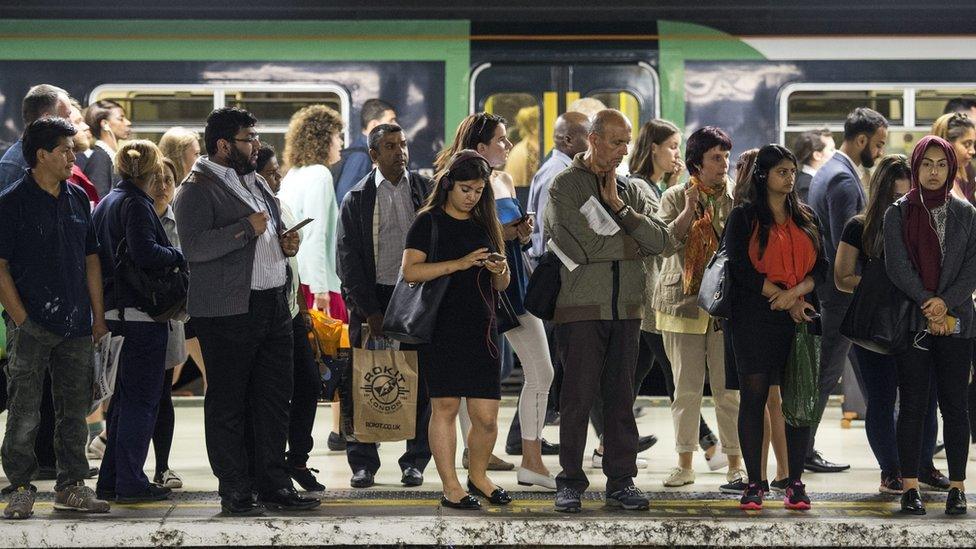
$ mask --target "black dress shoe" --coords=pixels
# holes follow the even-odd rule
[[[330,451],[345,451],[347,447],[347,443],[344,437],[343,437],[338,433],[330,432],[328,436],[327,442],[327,446]]]
[[[963,491],[957,488],[951,488],[949,491],[946,502],[945,513],[948,515],[961,515],[967,513],[967,502],[966,497]]]
[[[401,483],[405,486],[410,487],[415,487],[423,485],[423,475],[421,471],[414,467],[408,467],[402,471]]]
[[[479,501],[470,495],[466,495],[457,502],[450,501],[446,496],[441,496],[440,505],[447,508],[465,510],[480,510],[482,507]]]
[[[933,467],[928,467],[926,468],[920,468],[918,474],[918,482],[930,490],[947,491],[950,489],[950,479],[947,477],[937,469]]]
[[[168,498],[172,490],[166,487],[150,483],[147,489],[141,493],[129,495],[116,495],[115,500],[118,503],[125,503],[129,504],[161,501]]]
[[[374,478],[374,474],[364,469],[355,472],[350,481],[351,488],[368,488],[374,486],[375,483]]]
[[[264,508],[256,503],[255,499],[251,493],[235,493],[230,495],[221,497],[221,508],[226,513],[238,516],[255,516],[263,513]]]
[[[321,502],[319,498],[311,498],[300,496],[295,489],[290,487],[279,489],[273,492],[264,494],[259,497],[258,503],[268,509],[281,510],[308,510],[319,506]]]
[[[325,486],[318,482],[314,474],[319,472],[317,469],[309,468],[305,466],[288,466],[288,475],[304,490],[310,492],[321,491],[325,491]]]
[[[637,454],[647,450],[657,443],[658,440],[656,436],[652,435],[646,435],[648,436],[639,437],[637,450]]]
[[[468,479],[467,484],[468,490],[472,495],[486,499],[491,503],[495,505],[506,505],[512,502],[512,498],[503,488],[497,487],[490,495],[486,495],[472,483],[471,479]]]
[[[827,461],[818,451],[814,451],[813,455],[806,458],[804,462],[804,468],[809,471],[820,473],[832,473],[844,471],[850,468],[850,464],[840,464]]]
[[[905,491],[902,495],[900,501],[901,507],[900,512],[904,514],[919,515],[926,515],[926,510],[922,501],[918,490],[913,488]]]
[[[560,448],[559,444],[554,444],[549,442],[543,438],[541,441],[541,455],[558,455]],[[523,447],[521,439],[517,443],[511,444],[506,444],[505,450],[506,454],[515,456],[516,455],[520,456],[523,452]]]

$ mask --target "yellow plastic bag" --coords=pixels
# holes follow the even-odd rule
[[[316,310],[310,310],[313,326],[313,333],[309,333],[310,341],[314,349],[318,345],[322,354],[334,357],[338,354],[339,348],[349,348],[348,337],[348,330],[340,320],[333,319],[326,313]],[[345,345],[343,345],[343,339],[345,339]]]

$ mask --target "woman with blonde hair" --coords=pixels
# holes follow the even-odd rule
[[[177,187],[182,183],[200,154],[200,135],[195,131],[178,126],[169,129],[164,133],[159,142],[159,147],[164,157],[172,161],[175,167],[175,182]]]
[[[164,386],[167,346],[170,330],[169,321],[157,322],[144,311],[144,300],[136,289],[116,271],[119,250],[136,269],[156,271],[186,264],[183,255],[169,240],[157,214],[152,196],[158,181],[163,178],[162,156],[156,144],[146,140],[134,140],[122,146],[116,156],[115,163],[122,180],[99,204],[92,215],[101,246],[99,253],[104,282],[105,316],[110,331],[125,336],[119,361],[115,390],[109,410],[107,443],[101,466],[96,492],[100,498],[130,503],[167,499],[170,489],[150,483],[143,471]]]

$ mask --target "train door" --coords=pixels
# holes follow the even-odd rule
[[[632,121],[634,141],[641,124],[656,116],[659,111],[659,90],[657,74],[648,63],[578,63],[555,64],[487,63],[477,66],[471,74],[470,112],[488,111],[506,117],[510,139],[515,145],[505,169],[513,175],[521,201],[526,199],[532,176],[548,155],[553,145],[552,128],[557,117],[571,108],[587,112],[596,103],[579,101],[587,98],[599,100],[604,106],[621,110]]]

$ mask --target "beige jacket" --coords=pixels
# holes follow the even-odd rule
[[[685,252],[687,234],[679,238],[673,234],[674,247],[661,253],[665,257],[655,284],[651,305],[651,309],[667,314],[687,318],[698,318],[697,295],[685,295],[683,288],[683,274],[685,263]],[[685,208],[685,191],[687,187],[686,183],[673,186],[664,192],[658,212],[658,217],[666,223],[671,224]],[[732,197],[727,193],[716,198],[716,214],[713,220],[713,226],[719,238],[724,230],[726,220],[732,208]],[[696,214],[696,219],[700,217],[700,213],[707,203],[708,197],[700,192],[699,201],[700,206]],[[727,180],[727,188],[729,192],[733,187],[733,182]]]

